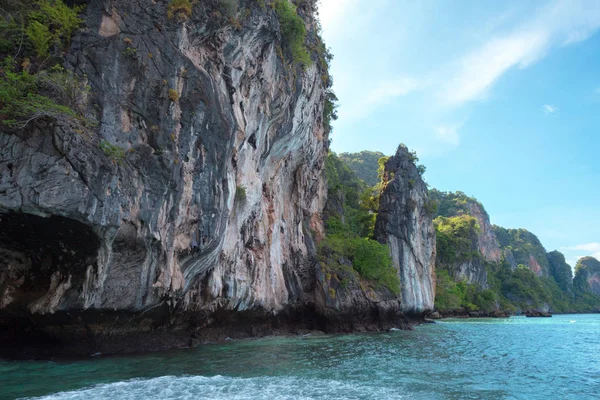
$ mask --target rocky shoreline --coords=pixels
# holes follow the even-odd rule
[[[387,331],[391,329],[409,329],[425,320],[420,316],[409,316],[396,312],[382,312],[375,307],[364,313],[344,313],[324,315],[312,304],[290,307],[275,315],[269,312],[218,310],[214,313],[196,312],[173,313],[165,306],[157,307],[146,312],[132,313],[117,311],[56,312],[55,314],[25,318],[21,315],[2,315],[2,321],[0,358],[13,359],[49,359],[82,358],[100,355],[117,355],[143,353],[190,347],[233,339],[258,338],[268,336],[301,335],[312,333],[332,334]]]

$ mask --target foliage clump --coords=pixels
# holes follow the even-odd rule
[[[447,217],[451,217],[471,213],[471,205],[477,205],[481,210],[485,212],[482,204],[478,202],[475,198],[467,196],[466,194],[460,191],[454,192],[445,192],[435,189],[431,189],[428,194],[429,200],[436,202],[436,209],[434,213],[434,217],[440,216]]]
[[[59,66],[32,75],[27,70],[17,71],[14,60],[6,57],[0,71],[0,120],[6,126],[19,129],[25,127],[34,120],[45,117],[49,117],[64,124],[72,125],[75,127],[88,125],[89,121],[82,117],[83,111],[79,107],[89,88],[72,73]]]
[[[362,151],[357,153],[340,153],[339,157],[348,167],[354,171],[358,178],[362,179],[367,184],[370,186],[376,186],[381,180],[377,173],[380,166],[379,160],[386,155],[377,151]]]
[[[322,258],[326,261],[329,266],[336,266],[340,259],[345,259],[352,264],[352,268],[364,279],[373,283],[377,286],[382,286],[387,288],[393,293],[398,294],[400,290],[400,283],[397,272],[393,266],[388,246],[381,244],[373,239],[358,237],[346,234],[336,233],[338,234],[328,234],[326,238],[320,244],[319,251]]]
[[[236,186],[236,190],[234,198],[235,202],[239,204],[244,203],[246,200],[246,188],[243,186]]]
[[[121,147],[117,145],[114,145],[107,141],[103,139],[100,143],[100,147],[108,158],[114,162],[121,163],[125,156],[125,150]]]
[[[439,310],[455,310],[464,309],[468,311],[478,311],[491,312],[496,308],[497,294],[493,291],[489,289],[481,290],[475,285],[466,283],[465,281],[455,281],[450,275],[448,271],[442,269],[436,272],[436,287],[435,308]]]
[[[192,12],[193,6],[190,0],[171,0],[167,8],[167,17],[172,20],[175,19],[179,21],[185,21],[191,16]]]
[[[0,20],[0,59],[2,63],[0,69],[0,120],[2,124],[11,128],[23,128],[36,119],[50,117],[62,123],[71,125],[78,130],[89,123],[83,116],[82,104],[89,89],[77,76],[61,67],[62,53],[69,45],[72,34],[81,26],[82,22],[78,15],[83,8],[78,6],[70,7],[60,0],[32,0],[12,3],[6,6],[4,15]]]
[[[171,87],[168,91],[168,96],[169,100],[173,102],[177,102],[178,101],[180,96],[178,91],[172,88]]]
[[[468,215],[462,215],[448,218],[439,216],[433,221],[436,232],[436,242],[437,260],[444,265],[450,265],[480,256],[476,246],[474,246],[474,242],[480,229],[476,218]]]
[[[304,43],[306,38],[307,33],[306,28],[302,19],[297,13],[296,7],[287,0],[275,0],[273,7],[276,13],[279,22],[284,43],[291,55],[292,61],[304,66],[309,66],[312,62],[310,56]]]
[[[319,250],[320,258],[325,265],[338,270],[347,267],[339,260],[344,260],[363,279],[379,287],[387,287],[392,293],[399,294],[400,284],[397,271],[393,266],[388,246],[380,243],[372,238],[377,209],[373,210],[373,194],[374,188],[366,186],[365,182],[356,177],[355,173],[334,153],[330,153],[327,158],[325,168],[328,185],[328,203],[326,215],[326,238],[320,243]]]
[[[49,55],[50,49],[61,49],[68,45],[73,32],[80,27],[83,21],[78,15],[82,11],[83,7],[79,6],[70,7],[60,0],[38,0],[34,2],[37,5],[28,13],[26,18],[27,22],[25,33],[33,45],[39,57],[45,57]]]

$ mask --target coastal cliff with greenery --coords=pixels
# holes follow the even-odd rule
[[[600,309],[600,270],[595,259],[581,259],[574,277],[560,252],[547,253],[535,235],[525,230],[492,226],[482,204],[461,192],[442,192],[429,188],[423,178],[426,168],[403,143],[389,156],[370,151],[336,154],[330,151],[330,133],[338,112],[329,69],[332,55],[322,40],[316,0],[184,0],[81,2],[54,0],[0,1],[0,324],[3,352],[29,356],[109,354],[191,346],[200,342],[227,338],[317,331],[330,333],[403,328],[431,313],[483,315],[533,311],[596,311]]]
[[[26,0],[2,3],[0,90],[0,335],[6,344],[2,351],[30,356],[107,354],[190,346],[206,340],[311,331],[340,332],[401,328],[433,309],[435,285],[435,235],[427,188],[415,155],[402,145],[389,159],[366,151],[377,183],[368,185],[329,150],[331,123],[337,116],[329,65],[332,56],[321,39],[315,0],[232,0],[131,2],[122,0],[76,4],[59,0]]]
[[[535,311],[568,312],[591,312],[600,311],[600,292],[598,285],[600,273],[595,260],[590,257],[582,258],[575,269],[575,278],[563,255],[558,251],[547,252],[535,235],[524,229],[508,229],[491,224],[484,206],[477,200],[461,192],[442,192],[435,189],[429,189],[429,206],[433,213],[436,236],[436,279],[435,310],[444,315],[459,315],[469,313],[476,315],[502,315]],[[349,168],[358,170],[365,176],[373,176],[376,172],[369,152],[343,154]],[[371,171],[364,171],[368,164]]]

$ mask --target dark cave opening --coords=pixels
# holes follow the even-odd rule
[[[0,308],[22,308],[44,295],[50,287],[52,275],[57,273],[66,280],[71,275],[71,288],[80,288],[84,280],[88,266],[95,266],[100,240],[91,227],[72,219],[56,216],[46,218],[30,214],[18,213],[0,214]]]

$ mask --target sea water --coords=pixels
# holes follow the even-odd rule
[[[600,315],[556,315],[551,318],[466,319],[443,320],[435,324],[424,324],[410,331],[347,335],[311,335],[299,337],[277,337],[204,345],[196,348],[134,356],[98,357],[77,361],[0,361],[0,398],[40,397],[47,399],[389,399],[600,399]]]

